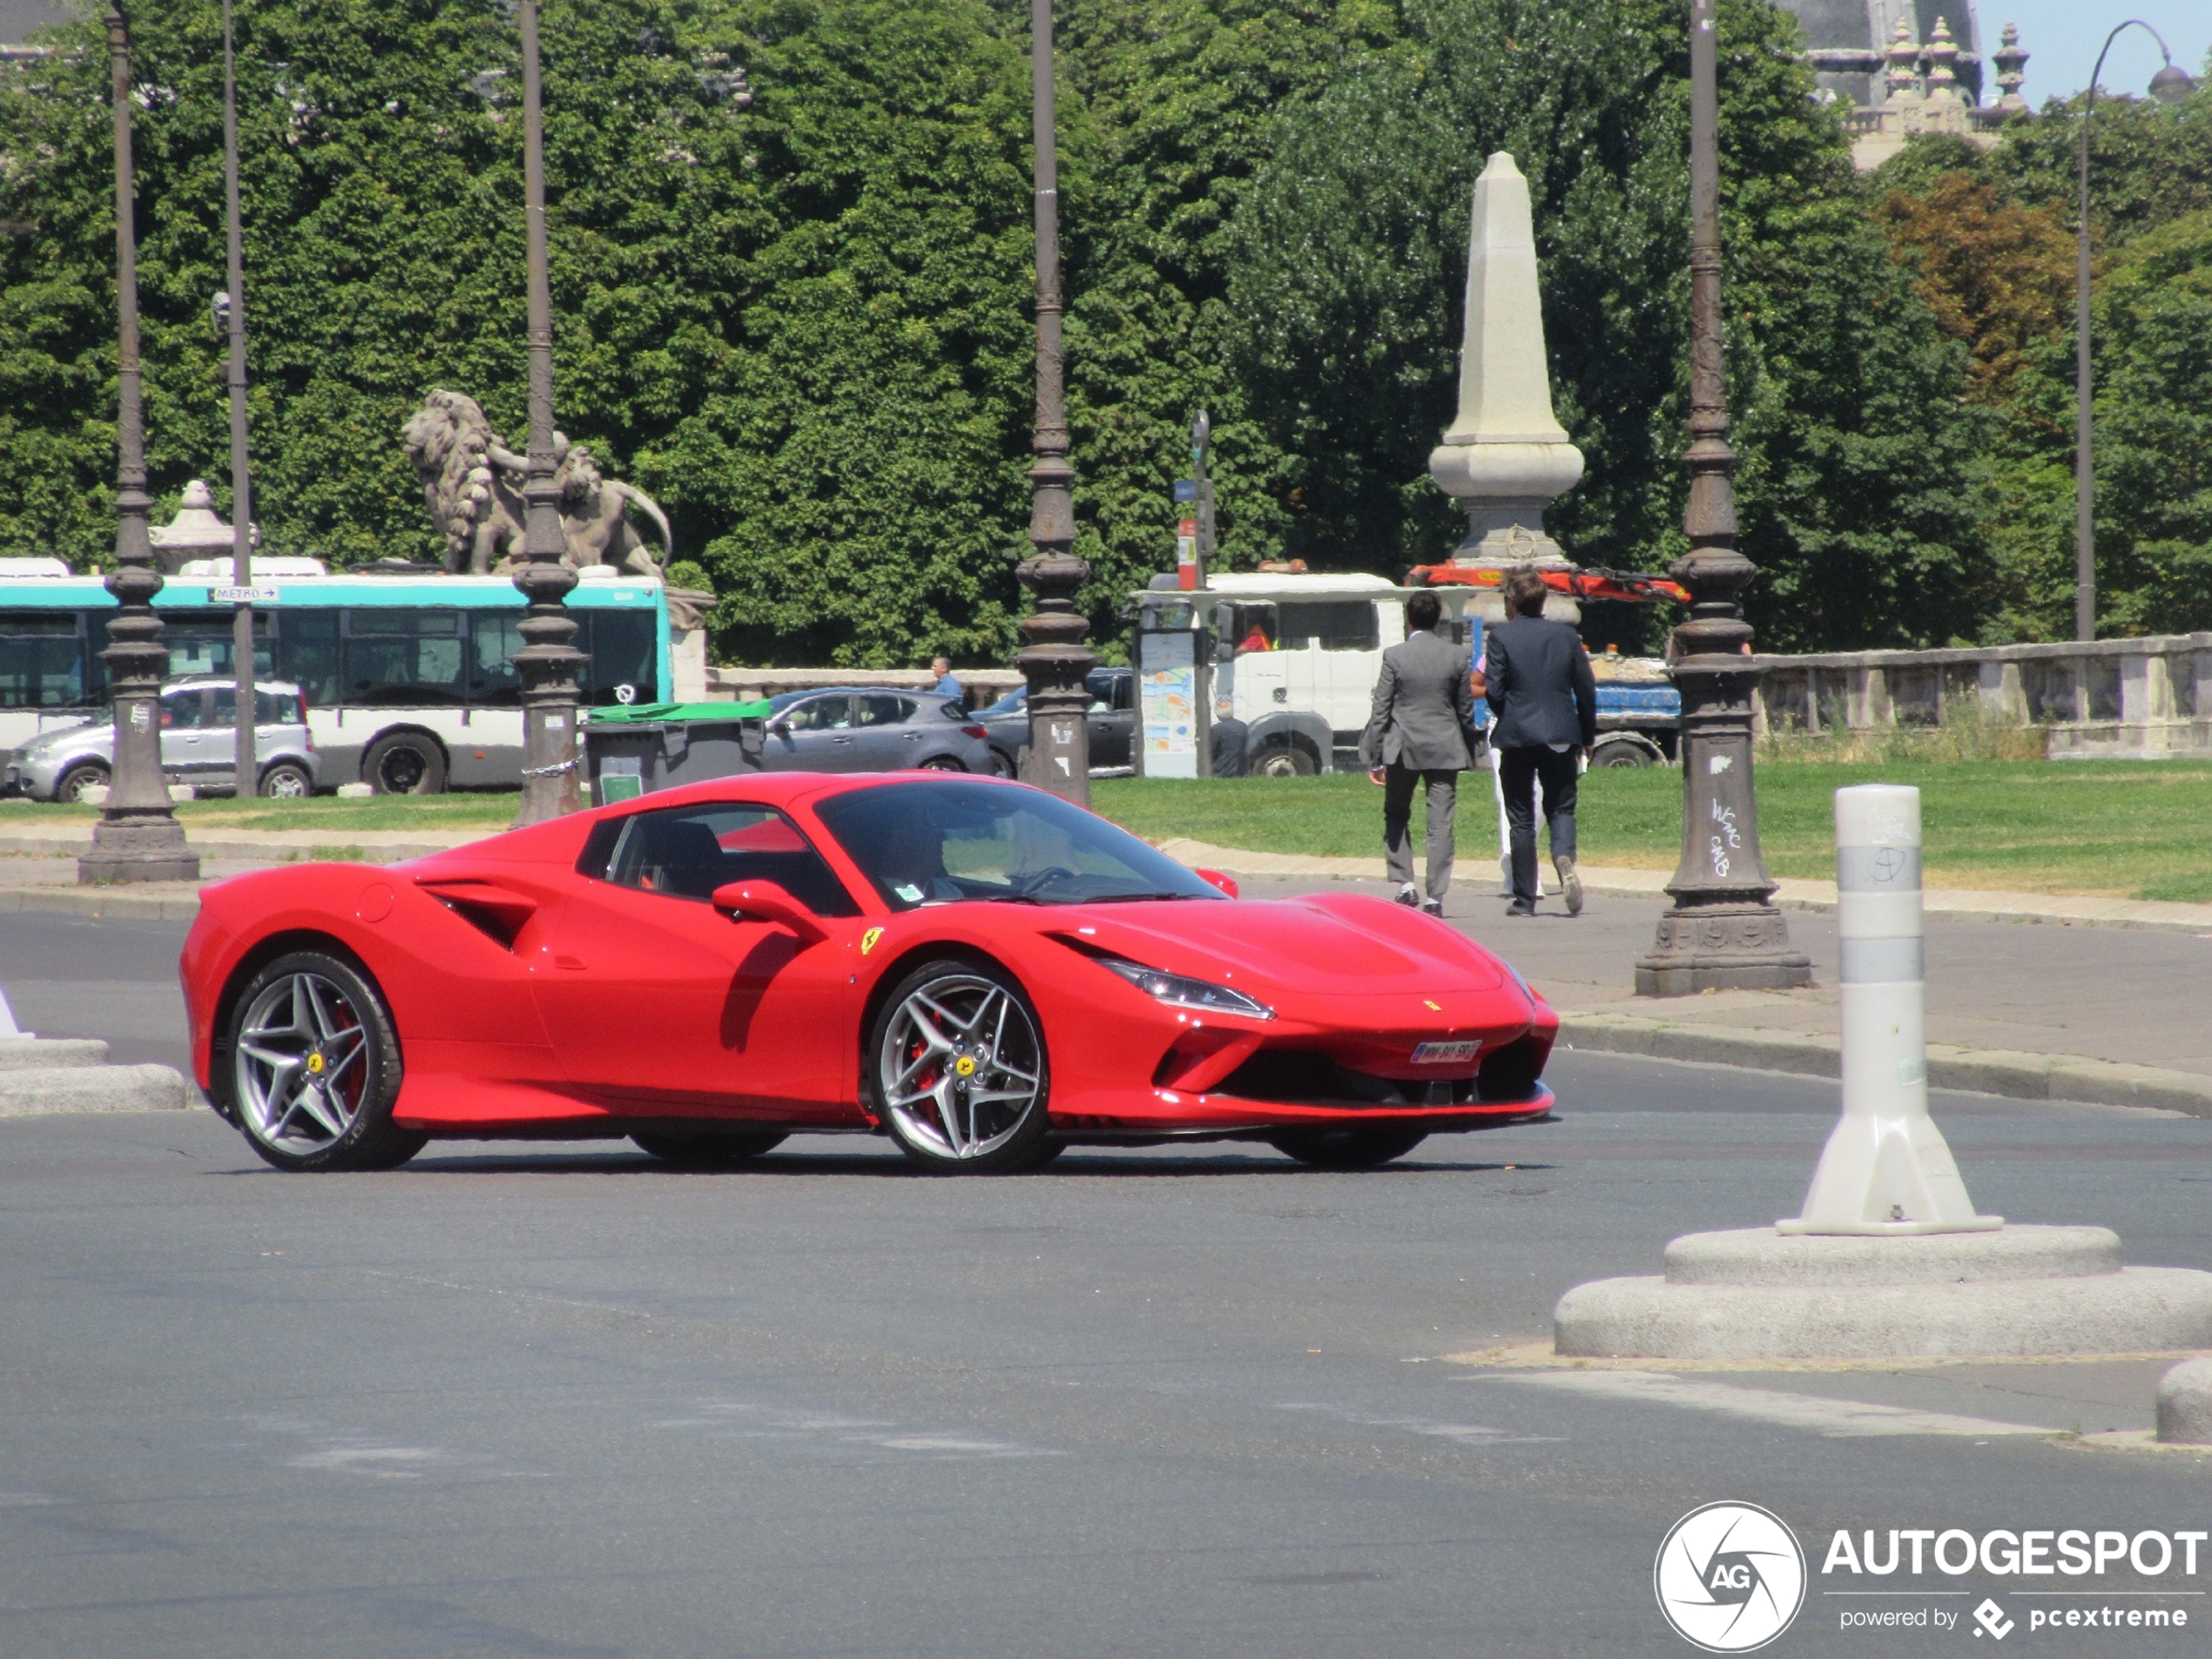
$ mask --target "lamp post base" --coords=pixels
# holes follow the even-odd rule
[[[1809,957],[1790,947],[1785,920],[1777,909],[1767,904],[1743,903],[1702,907],[1671,912],[1660,919],[1654,951],[1635,963],[1635,992],[1640,996],[1667,997],[1698,995],[1709,989],[1788,989],[1808,986],[1813,981]]]
[[[95,827],[92,853],[78,860],[79,885],[197,880],[200,874],[200,856],[189,849],[182,826],[166,810],[139,814],[118,814],[104,817]]]

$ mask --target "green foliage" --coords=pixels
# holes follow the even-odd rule
[[[1951,332],[1982,365],[1975,387],[1988,419],[1983,510],[1996,562],[1979,631],[1990,642],[2071,637],[2075,617],[2075,438],[2074,242],[2083,102],[2078,98],[2007,126],[1995,149],[1984,152],[1958,140],[1915,141],[1872,179],[1880,217]],[[2090,130],[2098,626],[2101,634],[2164,633],[2212,626],[2212,473],[2208,473],[2208,294],[2212,294],[2212,93],[2202,89],[2175,109],[2128,98],[2100,98]]]
[[[1680,552],[1687,286],[1687,49],[1675,7],[1648,0],[1607,0],[1568,9],[1524,0],[1428,0],[1408,7],[1406,40],[1352,65],[1311,101],[1288,109],[1239,219],[1235,302],[1244,320],[1246,374],[1293,461],[1291,549],[1321,563],[1393,570],[1446,554],[1461,527],[1425,475],[1426,455],[1452,413],[1472,180],[1491,151],[1510,151],[1531,182],[1557,412],[1589,462],[1585,481],[1552,511],[1554,533],[1585,562],[1649,569]],[[1791,57],[1794,24],[1764,0],[1738,0],[1722,8],[1722,134],[1728,321],[1744,547],[1764,570],[1746,603],[1773,647],[1939,642],[1968,624],[1982,554],[1959,486],[1971,467],[1973,431],[1954,415],[1961,362],[1888,262],[1858,204],[1839,126],[1810,101],[1810,73]]]

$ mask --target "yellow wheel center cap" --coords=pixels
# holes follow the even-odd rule
[[[323,1055],[319,1053],[313,1053],[307,1059],[307,1069],[312,1074],[320,1074],[325,1069],[326,1062]]]
[[[962,1055],[955,1062],[954,1069],[957,1075],[962,1077],[968,1077],[973,1076],[976,1069],[976,1063],[973,1056]]]

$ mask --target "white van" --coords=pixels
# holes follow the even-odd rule
[[[1355,749],[1368,717],[1383,650],[1405,637],[1402,604],[1413,590],[1368,574],[1223,573],[1212,576],[1205,590],[1149,590],[1138,596],[1140,698],[1151,697],[1141,712],[1145,725],[1143,770],[1151,776],[1197,776],[1195,738],[1182,740],[1163,709],[1181,707],[1178,698],[1159,695],[1163,674],[1144,672],[1147,651],[1164,664],[1173,658],[1188,664],[1190,647],[1170,647],[1177,630],[1208,630],[1213,718],[1231,718],[1244,724],[1248,769],[1257,775],[1296,776],[1336,770],[1336,752]],[[1437,594],[1455,618],[1474,591],[1439,589]]]

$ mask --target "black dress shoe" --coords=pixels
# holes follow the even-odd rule
[[[1516,900],[1505,913],[1507,917],[1534,917],[1538,913],[1534,902],[1523,900]]]

